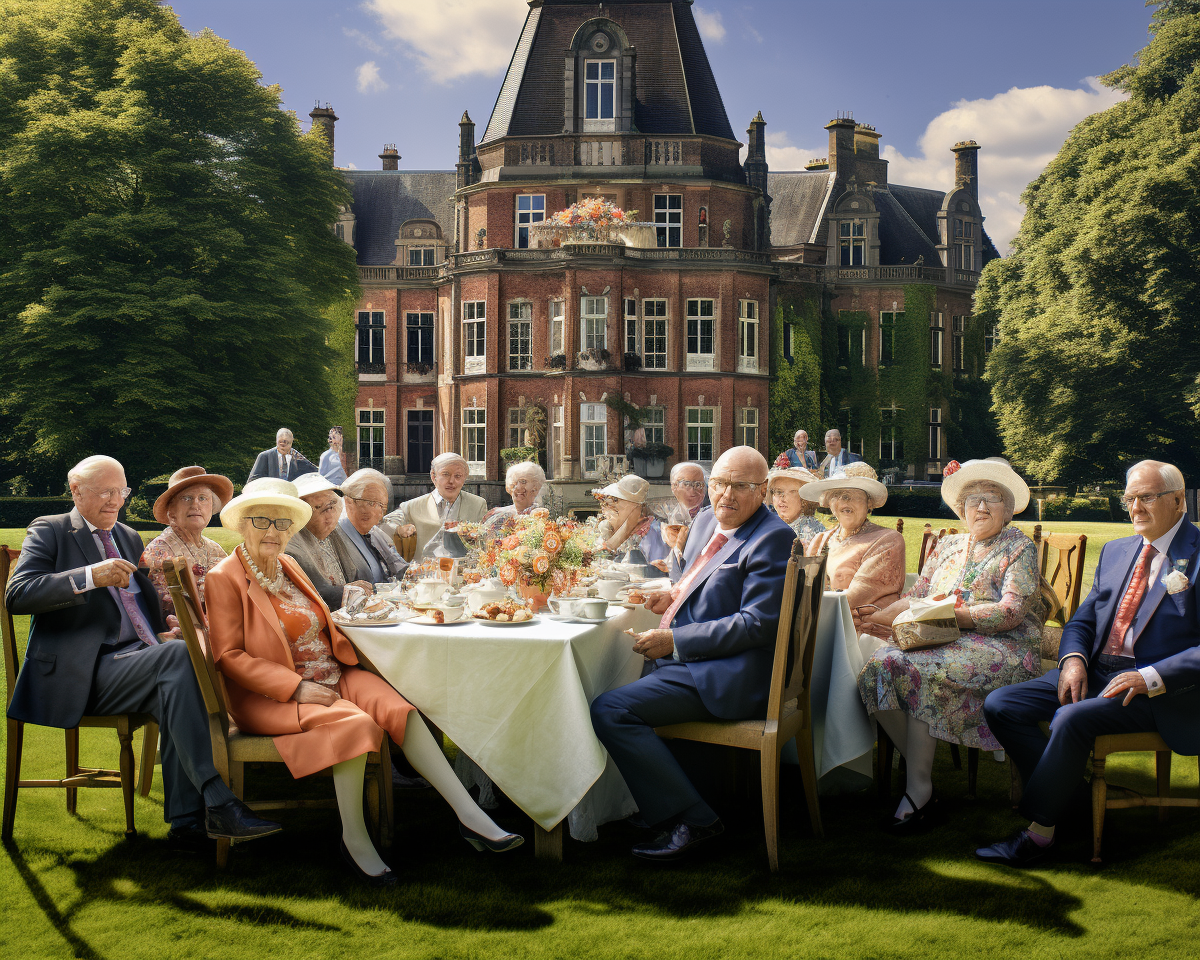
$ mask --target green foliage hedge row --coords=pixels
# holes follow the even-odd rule
[[[0,497],[0,527],[11,528],[25,527],[33,520],[39,517],[67,513],[73,508],[73,500],[69,497]]]
[[[1102,496],[1092,496],[1086,497],[1059,497],[1043,501],[1041,519],[1046,520],[1064,520],[1110,522],[1119,521],[1122,517],[1109,498]]]

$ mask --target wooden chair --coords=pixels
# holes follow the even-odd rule
[[[924,528],[918,563],[918,575],[922,572],[927,558],[934,545],[944,536],[957,534],[956,528],[942,529],[934,533],[930,524],[926,523]]]
[[[1049,614],[1043,633],[1042,666],[1044,672],[1057,666],[1057,651],[1063,628],[1079,606],[1087,540],[1084,534],[1048,534],[1041,540],[1043,565],[1042,571],[1044,582],[1049,587],[1050,595],[1043,589],[1043,595],[1052,609],[1057,606],[1057,613]]]
[[[785,577],[766,718],[761,720],[687,722],[655,728],[662,738],[679,738],[758,751],[760,755],[761,787],[766,844],[771,872],[778,871],[779,780],[781,751],[788,741],[795,738],[812,830],[818,836],[823,836],[812,739],[810,686],[818,619],[825,580],[826,557],[803,557],[803,544],[796,539]]]
[[[135,836],[134,815],[135,765],[132,744],[133,732],[139,727],[145,727],[146,746],[143,756],[148,752],[152,763],[159,729],[153,717],[143,714],[122,714],[109,716],[84,716],[77,727],[65,731],[66,760],[64,777],[60,779],[22,780],[20,776],[25,722],[7,718],[7,750],[1,838],[6,842],[13,838],[17,795],[20,788],[58,788],[66,790],[67,813],[76,814],[78,788],[120,788],[123,794],[127,837]],[[20,552],[0,544],[0,633],[2,637],[7,689],[6,707],[11,701],[19,669],[14,619],[5,602],[4,597],[11,570]],[[83,768],[79,766],[79,727],[115,729],[119,745],[119,769]]]
[[[1121,734],[1097,736],[1093,751],[1092,777],[1093,837],[1093,863],[1099,863],[1106,810],[1143,806],[1157,806],[1159,822],[1166,822],[1169,806],[1200,807],[1200,798],[1179,798],[1170,796],[1170,780],[1172,753],[1169,747],[1156,732]],[[1106,758],[1112,754],[1124,752],[1152,752],[1156,753],[1156,796],[1136,795],[1109,799],[1107,795],[1108,784],[1105,778]]]
[[[404,560],[408,562],[412,561],[416,552],[416,534],[406,537],[402,537],[397,533],[393,535],[393,542],[397,551]]]
[[[218,772],[239,799],[244,799],[246,763],[283,762],[271,737],[243,734],[230,722],[224,688],[224,679],[217,670],[206,638],[207,621],[197,601],[198,592],[189,562],[181,557],[164,560],[164,572],[205,705],[213,747],[213,759]],[[385,734],[380,751],[368,754],[366,799],[373,838],[381,848],[391,845],[393,830],[391,765],[389,739]],[[246,801],[253,811],[336,806],[336,799]],[[216,862],[221,868],[227,865],[231,840],[221,839],[217,843]]]

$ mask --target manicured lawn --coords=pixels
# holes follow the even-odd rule
[[[355,883],[338,858],[336,811],[283,811],[284,834],[234,848],[229,868],[219,872],[208,857],[176,852],[166,847],[160,776],[150,797],[135,801],[139,837],[125,842],[120,791],[80,791],[77,817],[67,815],[60,791],[25,790],[18,801],[15,841],[0,858],[0,956],[120,958],[541,957],[955,957],[976,953],[1025,958],[1062,957],[1192,956],[1200,913],[1200,814],[1176,810],[1164,826],[1149,809],[1113,811],[1107,823],[1104,866],[1091,866],[1089,830],[1066,836],[1056,860],[1029,872],[985,867],[970,857],[974,846],[1008,834],[1020,821],[1007,805],[1008,766],[982,757],[977,801],[966,800],[966,771],[954,771],[943,748],[934,774],[946,822],[923,836],[895,840],[875,829],[881,808],[872,792],[823,799],[824,840],[812,837],[795,768],[784,769],[781,873],[767,872],[755,775],[743,778],[749,793],[728,790],[711,771],[724,769],[711,755],[695,755],[701,787],[725,818],[727,833],[705,858],[673,868],[642,864],[627,853],[642,835],[623,824],[606,825],[595,844],[567,843],[564,864],[536,861],[530,844],[506,856],[479,855],[458,837],[450,809],[432,793],[396,795],[397,841],[385,857],[405,878],[396,890],[381,894]],[[32,726],[26,729],[23,777],[58,776],[62,768],[63,733]],[[1153,789],[1148,755],[1110,760],[1110,778],[1145,791]],[[83,762],[111,766],[117,753],[112,732],[84,730],[81,737]],[[280,795],[296,788],[278,768],[248,773],[250,796]],[[1175,790],[1197,789],[1196,759],[1175,758]],[[507,803],[498,811],[501,824],[530,836],[530,821]],[[1124,535],[1127,528],[1107,527],[1088,538]],[[905,521],[910,546],[924,521]],[[332,793],[325,780],[298,789]],[[28,621],[17,618],[22,647]],[[15,542],[11,531],[0,531],[0,542]]]

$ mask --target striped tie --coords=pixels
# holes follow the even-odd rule
[[[1146,589],[1150,563],[1157,552],[1152,544],[1147,543],[1143,548],[1124,596],[1120,604],[1104,652],[1108,656],[1121,656],[1124,646],[1124,638],[1134,619]]]
[[[718,532],[712,539],[677,586],[677,593],[676,598],[663,616],[659,627],[665,629],[670,628],[673,619],[687,596],[687,590],[691,583],[699,574],[705,566],[728,541],[728,536]]]

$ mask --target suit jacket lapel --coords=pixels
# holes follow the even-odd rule
[[[86,560],[88,565],[102,562],[105,558],[98,547],[87,523],[77,509],[73,509],[70,515],[72,533],[78,545]]]
[[[744,544],[749,536],[762,520],[761,516],[755,515],[738,529],[689,582],[680,605],[705,582],[720,565],[731,555]],[[716,531],[718,526],[714,523],[708,537],[704,542],[701,552]]]
[[[348,519],[344,518],[339,523],[347,540],[366,563],[368,569],[370,569],[370,562],[372,558],[367,555],[367,551],[359,537],[356,530],[354,530]]]
[[[1133,641],[1136,641],[1166,594],[1165,577],[1173,569],[1177,560],[1186,560],[1192,551],[1197,529],[1185,518],[1172,541],[1154,582],[1149,584],[1146,595],[1135,618],[1133,626]]]
[[[248,595],[275,633],[283,647],[287,662],[294,667],[291,655],[290,646],[279,621],[279,617],[266,593],[253,575],[246,569],[244,560],[239,553],[238,558],[242,571],[248,582]]]

